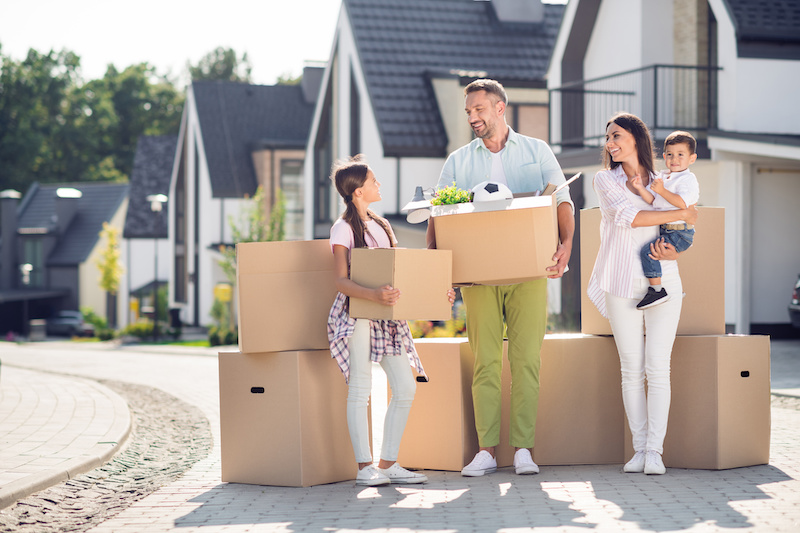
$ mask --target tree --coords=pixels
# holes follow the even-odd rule
[[[287,71],[282,74],[277,78],[276,83],[278,85],[297,85],[301,83],[303,78],[302,74],[300,75],[294,75],[291,71]]]
[[[160,76],[146,63],[131,66],[120,72],[111,65],[103,78],[84,83],[80,77],[80,57],[66,50],[44,54],[31,49],[24,60],[17,61],[3,55],[0,47],[0,190],[11,188],[24,192],[30,183],[37,181],[44,183],[99,180],[106,181],[125,181],[132,170],[134,152],[138,137],[143,134],[155,135],[177,133],[183,108],[184,96],[168,78]]]
[[[206,80],[211,81],[233,81],[251,83],[252,66],[245,51],[240,59],[232,48],[218,47],[207,54],[194,66],[187,62],[187,67],[192,81]]]
[[[106,306],[106,315],[109,325],[113,328],[116,324],[116,296],[118,292],[123,270],[120,258],[119,239],[119,230],[104,221],[103,228],[100,233],[100,238],[105,241],[105,246],[102,251],[100,257],[96,263],[100,272],[99,286],[107,293]]]

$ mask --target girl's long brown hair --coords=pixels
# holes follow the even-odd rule
[[[367,247],[366,238],[367,229],[365,224],[358,212],[353,200],[353,192],[365,184],[369,167],[361,153],[346,161],[336,163],[332,170],[331,177],[338,192],[345,201],[346,209],[341,218],[351,226],[354,234],[354,247],[358,248]],[[388,236],[392,248],[396,246],[395,239],[387,221],[368,209],[367,215],[381,226]]]

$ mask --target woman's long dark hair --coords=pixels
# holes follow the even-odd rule
[[[606,131],[613,122],[633,135],[637,151],[639,165],[647,171],[648,178],[655,173],[654,169],[655,167],[653,145],[649,130],[645,123],[638,117],[629,113],[618,113],[607,122]],[[622,163],[613,161],[604,144],[602,160],[605,168],[614,169]]]
[[[358,248],[367,247],[366,238],[367,229],[365,224],[358,212],[353,200],[353,192],[365,184],[369,167],[361,153],[346,161],[336,163],[332,170],[331,177],[338,192],[345,201],[346,209],[341,218],[347,222],[353,230],[354,236],[354,247]],[[392,248],[396,246],[394,236],[386,221],[368,209],[367,215],[381,226],[388,236]]]

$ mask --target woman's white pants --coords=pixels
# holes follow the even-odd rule
[[[372,372],[370,326],[370,321],[366,319],[358,319],[352,336],[349,341],[350,363],[350,376],[347,403],[347,421],[356,461],[360,463],[372,462],[369,437],[368,403],[372,386]],[[386,412],[381,453],[380,457],[388,461],[397,461],[400,443],[416,390],[416,384],[407,355],[404,350],[402,355],[383,357],[380,364],[385,372],[392,391],[392,397]]]
[[[623,403],[633,439],[633,447],[635,451],[653,450],[663,454],[663,444],[666,433],[671,396],[670,375],[670,360],[682,306],[682,285],[679,275],[662,279],[662,284],[671,296],[670,301],[642,311],[635,308],[650,285],[646,279],[638,280],[635,293],[639,297],[628,299],[606,293],[606,305],[612,330],[620,357]],[[647,392],[645,392],[645,379],[647,383]]]

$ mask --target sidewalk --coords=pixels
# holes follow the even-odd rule
[[[773,408],[771,464],[723,471],[670,470],[666,476],[622,475],[620,465],[545,467],[538,476],[518,477],[509,468],[482,478],[469,479],[452,472],[427,472],[430,482],[421,487],[403,486],[363,489],[350,482],[300,489],[221,483],[219,467],[219,421],[216,352],[233,351],[235,347],[198,348],[155,346],[121,346],[74,343],[35,343],[24,345],[0,344],[0,509],[31,493],[98,466],[120,449],[130,429],[130,415],[123,399],[93,379],[119,379],[159,388],[200,408],[209,417],[216,445],[212,453],[179,479],[98,526],[93,531],[138,531],[360,530],[491,531],[539,526],[565,531],[605,530],[648,531],[683,530],[701,531],[736,528],[742,531],[800,531],[800,411]],[[800,341],[773,341],[773,393],[800,397]]]
[[[105,463],[124,443],[130,431],[131,421],[128,407],[124,400],[106,387],[90,380],[16,368],[5,365],[0,368],[0,510],[17,500]]]

